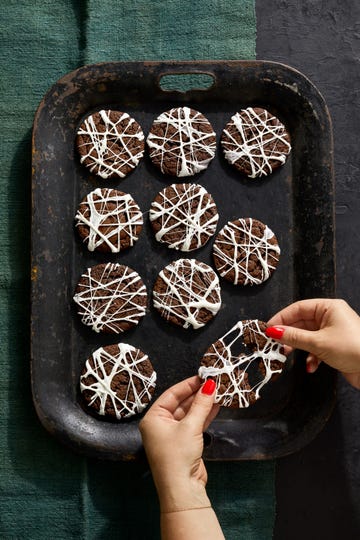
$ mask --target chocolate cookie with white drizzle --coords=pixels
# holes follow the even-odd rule
[[[85,325],[89,326],[96,332],[100,332],[118,334],[136,326],[146,313],[147,294],[145,285],[137,272],[129,267],[115,263],[98,264],[98,265],[88,268],[80,278],[73,298],[82,321]]]
[[[124,343],[119,343],[98,348],[86,362],[80,377],[80,389],[85,402],[95,413],[101,416],[112,418],[119,420],[133,416],[142,412],[147,406],[151,400],[155,389],[157,376],[149,359],[145,353],[131,345]]]
[[[114,110],[101,110],[87,116],[78,128],[76,139],[76,145],[80,158],[80,162],[86,166],[90,171],[104,179],[113,178],[123,178],[136,168],[144,154],[145,140],[141,127],[136,121],[125,112]]]
[[[130,194],[113,189],[103,188],[104,189],[97,188],[86,196],[79,205],[75,218],[75,224],[78,232],[84,243],[90,251],[108,252],[117,253],[124,249],[134,246],[135,242],[137,241],[143,225],[143,216],[139,207]]]
[[[251,218],[240,218],[236,220],[228,222],[218,234],[213,245],[213,257],[215,266],[220,276],[236,285],[257,285],[262,283],[268,279],[273,273],[278,265],[280,254],[280,248],[276,236],[270,228],[259,220]]]
[[[221,144],[227,161],[243,174],[251,178],[255,178],[271,174],[274,170],[284,164],[291,150],[290,137],[285,127],[278,118],[266,110],[258,107],[250,107],[239,111],[234,115],[224,129],[221,138]]]
[[[149,214],[150,221],[157,241],[167,244],[171,248],[187,252],[200,248],[214,235],[219,217],[213,197],[201,185],[193,184],[172,184],[158,193],[151,206]]]
[[[215,401],[223,406],[234,408],[245,408],[256,402],[261,397],[260,392],[265,385],[281,373],[286,361],[282,345],[266,336],[265,332],[267,324],[256,319],[240,321],[226,334],[209,347],[202,359],[198,374],[203,379],[213,378],[216,383]]]
[[[153,288],[153,305],[164,319],[184,328],[198,329],[202,327],[216,315],[221,306],[221,292],[218,277],[210,266],[195,259],[178,259],[167,266],[160,272]]]
[[[206,169],[215,155],[216,145],[216,135],[209,121],[202,113],[188,107],[178,107],[162,113],[153,123],[147,138],[150,158],[154,165],[160,169],[162,173],[180,177],[192,176]]]

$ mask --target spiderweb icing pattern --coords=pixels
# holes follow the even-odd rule
[[[171,160],[176,162],[176,176],[180,177],[191,176],[207,168],[209,163],[215,157],[216,143],[216,135],[207,119],[199,112],[187,107],[178,107],[162,113],[153,123],[153,128],[160,124],[164,129],[159,136],[151,130],[148,136],[147,143],[150,150],[150,159],[157,158],[160,162],[160,170],[165,174],[169,172],[168,164]]]
[[[223,133],[226,137],[222,137],[222,142],[226,159],[232,164],[237,163],[241,167],[242,162],[247,162],[251,168],[250,178],[271,174],[273,171],[274,163],[280,164],[284,164],[287,156],[291,151],[291,147],[285,127],[277,118],[264,109],[259,109],[255,110],[250,107],[234,115],[231,119],[241,140],[240,143],[228,127],[225,128]]]
[[[161,271],[158,278],[162,280],[165,286],[161,291],[156,289],[156,283],[153,292],[153,302],[154,306],[164,318],[168,320],[173,317],[180,321],[183,328],[188,328],[191,326],[195,329],[203,327],[206,323],[201,320],[200,315],[206,309],[210,318],[216,315],[221,306],[221,301],[219,281],[214,271],[207,265],[194,259],[179,259],[170,264]]]
[[[103,244],[106,244],[113,253],[120,252],[121,246],[124,242],[123,237],[127,238],[126,244],[132,247],[138,238],[137,232],[143,224],[143,218],[142,213],[130,194],[125,193],[115,190],[98,188],[88,194],[86,200],[81,203],[75,218],[77,226],[85,225],[89,230],[88,236],[84,240],[87,244],[89,251],[93,251]],[[89,217],[84,216],[86,209],[89,209]]]
[[[270,240],[276,239],[272,230],[267,226],[257,220],[250,218],[243,218],[227,223],[219,233],[214,243],[213,250],[217,270],[222,277],[231,272],[234,273],[234,284],[252,285],[261,283],[268,279],[277,266],[281,250],[277,243],[271,243]],[[253,233],[253,225],[262,225],[263,232],[261,238]],[[252,271],[254,259],[261,271],[256,275]]]
[[[170,248],[188,252],[198,248],[205,244],[210,237],[214,235],[219,217],[216,206],[211,196],[202,186],[194,184],[173,184],[160,192],[161,201],[153,201],[149,215],[150,221],[160,221],[161,227],[155,234],[157,241],[167,243]]]
[[[76,293],[73,298],[75,303],[79,306],[79,313],[82,317],[82,322],[90,327],[96,332],[103,331],[113,333],[119,333],[123,331],[122,326],[130,327],[136,325],[146,312],[146,288],[137,272],[126,266],[114,263],[108,263],[89,268],[82,276]],[[98,278],[95,271],[101,267]]]
[[[270,380],[274,374],[281,373],[286,357],[283,353],[283,348],[281,344],[267,337],[261,327],[267,326],[259,320],[240,321],[228,332],[206,351],[203,361],[212,365],[202,365],[199,369],[198,373],[201,379],[213,378],[216,383],[216,389],[215,402],[220,403],[224,406],[231,406],[234,402],[238,403],[239,408],[244,408],[251,405],[253,395],[257,401],[260,397],[260,391]],[[256,349],[248,354],[241,353],[238,355],[234,354],[233,350],[243,338],[244,334],[247,330],[250,331],[252,344],[256,344]],[[248,370],[255,362],[263,366],[263,377],[257,377],[257,381],[252,386],[249,382]],[[226,380],[224,384],[224,375]]]
[[[98,399],[100,404],[98,412],[99,415],[106,415],[106,408],[110,402],[115,413],[117,419],[128,417],[142,412],[150,401],[155,387],[157,376],[154,369],[150,375],[143,374],[145,370],[141,369],[145,361],[149,361],[148,356],[131,345],[124,343],[120,343],[114,346],[97,349],[86,363],[86,367],[80,379],[80,386],[81,392],[87,391],[93,395],[87,405],[92,406]],[[125,396],[121,395],[114,384],[114,378],[120,375],[125,375],[128,379]],[[117,350],[115,356],[113,353],[115,346]]]
[[[79,144],[79,149],[84,148],[85,152],[80,158],[81,163],[85,162],[91,171],[105,179],[114,176],[125,177],[128,172],[137,166],[144,153],[144,135],[140,127],[135,120],[126,113],[122,112],[107,110],[102,110],[98,112],[102,121],[104,131],[99,130],[94,119],[94,115],[90,115],[84,120],[77,133],[78,136],[85,136],[89,138],[89,142]]]

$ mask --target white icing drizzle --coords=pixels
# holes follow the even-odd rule
[[[230,406],[236,396],[239,402],[239,409],[250,406],[249,396],[250,392],[254,392],[256,400],[260,398],[260,392],[263,387],[271,378],[274,373],[281,373],[282,369],[271,369],[271,361],[277,361],[284,365],[286,357],[282,352],[282,345],[268,337],[262,332],[259,326],[259,321],[255,319],[250,321],[240,321],[228,332],[219,340],[224,349],[222,354],[216,349],[215,344],[205,353],[204,358],[210,357],[213,365],[208,367],[204,366],[200,367],[198,373],[201,379],[213,378],[216,382],[216,386],[217,390],[215,398],[215,402],[220,403],[224,406]],[[249,328],[253,335],[253,341],[259,342],[256,336],[266,339],[265,346],[261,349],[259,348],[249,355],[241,354],[234,356],[231,349],[238,340],[242,340],[245,328]],[[245,378],[248,369],[254,361],[258,362],[262,361],[265,369],[265,373],[263,378],[248,389],[241,387],[246,384]],[[229,380],[226,391],[222,393],[223,387],[220,393],[221,377],[224,374],[228,376]]]
[[[92,165],[87,165],[92,173],[96,169],[96,174],[105,179],[114,174],[122,178],[126,176],[123,171],[124,167],[129,166],[132,170],[137,166],[144,153],[144,135],[139,126],[135,134],[128,130],[136,121],[126,113],[122,113],[117,121],[112,121],[110,118],[111,110],[101,110],[99,113],[105,127],[103,132],[98,131],[92,114],[88,116],[78,130],[77,135],[86,135],[90,137],[92,143],[87,143],[79,146],[84,146],[87,151],[80,159],[82,164],[86,159],[91,160]],[[138,143],[136,153],[133,143],[136,139]],[[120,122],[127,120],[126,126],[120,126]]]
[[[275,161],[281,164],[285,163],[286,157],[291,152],[291,146],[286,137],[286,133],[285,126],[274,116],[264,109],[258,114],[252,107],[241,110],[241,114],[245,116],[245,120],[238,112],[231,119],[241,136],[241,143],[239,143],[229,131],[225,127],[224,132],[228,139],[222,144],[226,145],[224,152],[226,159],[232,164],[243,161],[249,162],[251,169],[250,178],[271,174],[273,169],[270,161]],[[280,151],[276,148],[281,141],[286,147],[286,151]],[[250,128],[250,134],[246,130]],[[271,154],[268,153],[271,147]]]
[[[117,325],[127,322],[132,325],[136,325],[146,312],[146,306],[140,305],[136,300],[137,297],[147,297],[146,288],[137,272],[126,266],[115,263],[107,263],[104,267],[100,278],[96,279],[92,270],[97,267],[91,267],[80,277],[86,279],[86,284],[82,288],[81,292],[76,293],[73,298],[76,304],[80,306],[79,314],[82,316],[82,322],[86,325],[91,326],[96,333],[107,329],[114,333],[120,333],[122,330]],[[107,281],[112,272],[117,272],[110,281]],[[117,308],[115,304],[118,299],[121,300]]]
[[[110,400],[116,414],[117,419],[125,418],[140,413],[145,409],[152,397],[152,390],[155,386],[157,376],[154,370],[150,377],[143,375],[139,369],[139,367],[144,361],[149,359],[147,355],[142,355],[141,351],[131,345],[124,343],[120,343],[116,345],[118,349],[116,356],[110,354],[107,347],[97,349],[92,355],[94,366],[92,368],[89,359],[86,363],[86,372],[80,377],[80,388],[82,392],[89,391],[93,393],[92,397],[88,405],[92,406],[96,400],[100,401],[99,415],[106,415],[105,409],[107,400]],[[129,378],[126,397],[122,399],[111,387],[113,378],[121,372],[126,373]],[[141,383],[141,391],[137,389],[134,378]],[[84,383],[88,377],[96,380],[86,384]],[[111,371],[107,375],[105,367],[111,365]],[[131,390],[134,397],[130,399],[129,394]]]
[[[153,201],[149,215],[150,221],[155,221],[160,219],[161,227],[155,236],[157,241],[167,243],[169,248],[175,249],[187,252],[201,247],[215,233],[217,224],[219,218],[215,204],[212,198],[208,193],[201,185],[191,184],[173,184],[161,191],[161,202]],[[215,210],[216,213],[209,219],[206,216],[207,212]],[[195,247],[190,248],[195,239],[196,243]],[[204,241],[204,234],[208,238]],[[173,190],[175,194],[170,191]]]
[[[154,307],[158,309],[163,317],[168,320],[172,315],[184,322],[182,323],[183,328],[189,328],[191,325],[195,330],[202,327],[206,324],[198,319],[200,310],[205,309],[215,316],[221,307],[221,301],[219,281],[217,276],[211,267],[194,259],[178,259],[161,271],[159,275],[166,285],[166,289],[162,292],[153,291],[153,299]],[[169,272],[168,277],[165,273]]]
[[[187,107],[178,107],[162,113],[154,122],[153,125],[160,124],[165,125],[164,136],[159,136],[151,132],[148,135],[147,141],[150,151],[150,158],[160,156],[160,168],[163,173],[167,172],[163,164],[171,160],[176,160],[177,165],[176,170],[176,176],[180,177],[191,176],[207,168],[208,164],[215,157],[216,141],[212,139],[216,136],[215,132],[205,132],[200,128],[203,125],[209,126],[209,121],[199,112]],[[170,128],[175,128],[175,133],[168,133]],[[205,151],[205,156],[199,157]]]
[[[267,280],[275,268],[280,255],[280,247],[269,242],[275,235],[267,225],[264,225],[264,229],[263,236],[260,238],[252,233],[253,218],[241,218],[235,221],[228,222],[219,233],[213,247],[213,253],[218,257],[217,268],[219,274],[223,277],[233,270],[235,275],[234,282],[235,286],[240,282],[245,285],[259,284]],[[262,270],[260,277],[255,277],[249,270],[249,264],[251,256],[256,258],[259,262]],[[241,243],[236,239],[237,233],[241,233]],[[264,250],[264,254],[260,253]]]
[[[76,222],[76,226],[84,225],[89,228],[89,234],[84,240],[87,244],[89,251],[94,251],[103,243],[107,245],[114,254],[121,251],[121,234],[126,234],[129,238],[129,245],[133,246],[138,239],[136,232],[136,228],[143,225],[143,216],[138,206],[130,195],[116,190],[98,188],[87,195],[86,201],[81,202],[75,218]],[[90,214],[88,218],[84,216],[82,211],[84,207],[89,209]],[[106,234],[99,229],[105,227],[109,229]],[[109,208],[109,204],[114,207]]]

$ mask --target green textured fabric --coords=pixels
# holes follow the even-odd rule
[[[1,238],[0,269],[0,537],[6,539],[148,539],[159,539],[157,498],[147,466],[130,463],[105,463],[75,455],[50,437],[39,424],[31,402],[29,363],[30,200],[31,152],[31,127],[36,107],[49,86],[64,74],[86,63],[111,60],[174,59],[247,59],[255,57],[255,27],[254,0],[216,1],[158,1],[138,0],[131,2],[102,0],[83,2],[67,0],[9,0],[1,5],[1,79],[0,119],[2,128],[2,141],[0,147],[0,234]],[[271,461],[250,463],[209,463],[209,492],[228,540],[271,539],[274,515],[274,465]]]
[[[161,1],[135,0],[131,2],[118,2],[89,0],[86,21],[86,62],[96,62],[109,60],[109,52],[111,60],[147,59],[145,60],[196,59],[250,59],[255,57],[255,16],[253,0],[237,0],[230,2],[223,0],[212,1],[198,0],[185,0]]]

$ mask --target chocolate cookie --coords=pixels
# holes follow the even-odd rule
[[[150,157],[154,165],[158,167],[162,173],[180,177],[191,176],[204,170],[215,156],[216,144],[216,135],[208,119],[198,111],[187,107],[180,107],[164,112],[154,121],[147,139]]]
[[[211,267],[194,259],[179,259],[165,267],[158,276],[153,289],[153,304],[163,318],[186,329],[192,326],[195,330],[202,327],[217,314],[221,306],[221,293],[218,279]]]
[[[78,312],[84,324],[92,327],[93,331],[108,333],[121,333],[138,324],[146,312],[147,295],[145,286],[138,273],[129,267],[115,263],[106,263],[91,267],[81,276],[74,295],[74,301],[78,307]]]
[[[87,246],[89,251],[111,252],[115,253],[132,246],[137,241],[143,225],[143,217],[139,207],[130,195],[117,190],[105,188],[103,189],[98,188],[87,195],[80,204],[75,219],[75,223],[79,234],[83,241]]]
[[[155,389],[156,379],[156,373],[147,355],[140,350],[126,343],[118,343],[97,349],[86,362],[80,377],[80,389],[83,397],[88,406],[99,415],[118,419],[127,418],[142,412],[151,400]]]
[[[215,266],[221,277],[236,285],[259,284],[268,279],[276,269],[279,260],[280,250],[276,237],[269,227],[258,220],[251,218],[243,218],[227,223],[219,233],[216,238],[213,248],[213,255]]]
[[[215,232],[218,220],[218,212],[214,201],[212,197],[202,186],[194,184],[172,184],[159,192],[151,206],[149,216],[157,241],[168,244],[168,247],[187,252],[197,249],[204,245]]]
[[[123,178],[138,165],[143,155],[145,143],[144,135],[138,123],[125,112],[113,110],[102,110],[88,115],[77,130],[76,146],[80,156],[80,161],[94,173],[105,179],[118,177]]]
[[[216,382],[216,390],[215,401],[224,406],[234,408],[246,408],[260,398],[260,391],[276,374],[280,374],[286,360],[282,345],[265,335],[266,323],[258,320],[246,320],[239,322],[221,338],[211,345],[202,359],[198,374],[203,379],[213,378]]]
[[[238,112],[233,116],[223,131],[221,138],[221,143],[226,160],[242,173],[251,178],[261,177],[272,173],[275,169],[284,164],[291,149],[290,141],[290,137],[285,127],[278,118],[273,115],[266,110],[261,108],[253,108],[249,107]]]

